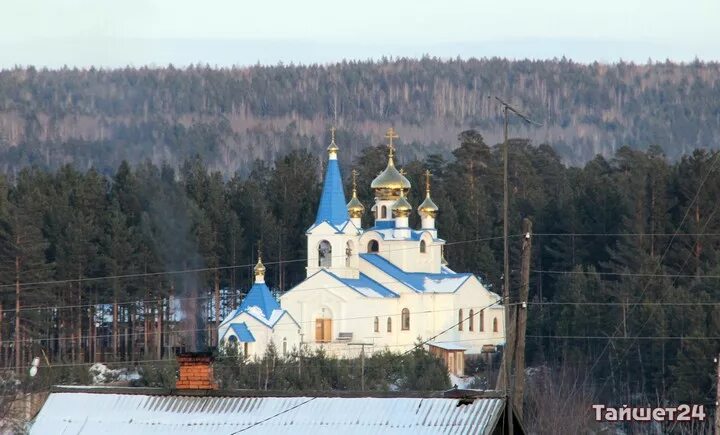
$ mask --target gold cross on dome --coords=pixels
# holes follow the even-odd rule
[[[334,143],[335,141],[335,135],[336,129],[333,125],[331,128],[331,142]]]
[[[431,174],[430,170],[426,170],[425,172],[426,182],[426,192],[429,196],[430,192],[430,180]]]
[[[352,183],[353,193],[355,193],[356,192],[357,180],[358,171],[354,169],[352,171]]]
[[[394,149],[393,140],[399,138],[399,136],[395,131],[393,127],[390,127],[387,131],[385,138],[389,140],[387,145],[389,149],[390,157],[392,158],[394,153]]]

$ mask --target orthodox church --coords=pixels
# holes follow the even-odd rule
[[[334,135],[328,149],[328,159],[320,201],[315,221],[307,230],[307,278],[275,300],[264,282],[265,268],[260,259],[255,267],[255,283],[239,308],[223,321],[218,332],[221,343],[235,342],[248,356],[261,356],[271,341],[282,353],[301,346],[311,349],[322,347],[330,353],[343,356],[357,355],[361,348],[367,352],[386,350],[400,352],[412,349],[419,339],[431,339],[429,346],[445,355],[461,352],[474,355],[504,342],[503,326],[504,310],[500,296],[486,289],[477,277],[469,273],[457,273],[448,267],[443,258],[444,240],[439,237],[435,222],[439,209],[431,198],[430,175],[426,170],[425,199],[415,210],[406,197],[412,185],[395,166],[393,140],[397,136],[391,128],[387,135],[389,153],[387,167],[370,183],[375,197],[371,210],[374,225],[363,229],[360,221],[366,207],[358,200],[354,173],[352,197],[347,203],[337,158],[339,151]],[[417,211],[421,221],[420,228],[409,228],[409,215]]]

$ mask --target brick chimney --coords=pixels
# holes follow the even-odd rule
[[[179,364],[179,375],[176,384],[176,389],[181,390],[216,390],[218,387],[214,380],[213,369],[212,364],[213,358],[211,353],[197,352],[183,353],[177,356],[177,360]]]

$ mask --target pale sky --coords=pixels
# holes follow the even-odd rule
[[[541,59],[565,56],[581,62],[626,60],[644,63],[647,59],[689,61],[697,57],[703,60],[720,60],[720,0],[504,0],[451,0],[439,1],[409,0],[364,0],[349,2],[322,0],[172,0],[3,0],[0,6],[0,67],[5,68],[15,65],[105,67],[202,63],[223,66],[263,63],[325,63],[348,59],[378,58],[383,56],[500,57]]]

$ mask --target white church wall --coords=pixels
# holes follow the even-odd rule
[[[308,236],[307,259],[308,257],[307,276],[311,276],[321,269],[319,251],[318,249],[322,241],[326,241],[330,243],[332,249],[330,258],[331,264],[327,269],[340,276],[346,278],[357,278],[358,247],[357,236],[345,234],[338,234],[329,224],[322,224],[310,232]],[[349,242],[352,249],[352,253],[348,261],[346,254],[346,250]]]

